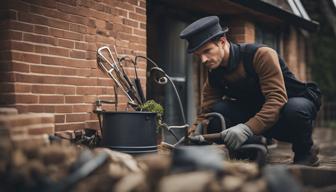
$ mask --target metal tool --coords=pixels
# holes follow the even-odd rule
[[[97,50],[97,62],[100,67],[112,78],[115,83],[122,91],[127,97],[129,101],[128,103],[133,107],[137,107],[141,103],[139,99],[136,95],[136,92],[134,87],[132,84],[129,80],[121,65],[120,64],[119,59],[114,57],[109,47],[105,46],[101,47]]]
[[[125,62],[123,61],[128,61],[132,63],[134,67],[135,74],[134,85],[137,92],[137,95],[142,103],[144,103],[146,100],[145,95],[144,97],[143,89],[142,89],[140,80],[138,76],[137,69],[137,60],[133,60],[132,58],[128,56],[123,56],[125,57],[120,58],[120,63]],[[136,58],[138,57],[137,55]]]

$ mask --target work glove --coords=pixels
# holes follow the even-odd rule
[[[247,125],[243,124],[238,124],[238,125],[231,127],[221,132],[221,138],[223,139],[224,143],[229,149],[234,150],[235,150],[241,146],[248,138],[249,137],[253,135],[253,133],[249,127]]]

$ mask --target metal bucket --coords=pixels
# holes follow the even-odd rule
[[[110,149],[132,154],[151,153],[157,151],[156,134],[156,113],[148,112],[101,112],[102,118],[102,146],[110,148]]]

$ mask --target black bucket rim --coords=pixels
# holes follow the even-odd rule
[[[126,111],[101,111],[98,113],[105,114],[157,114],[156,112],[140,111],[134,111],[130,112]]]
[[[119,152],[130,154],[141,154],[152,153],[156,153],[158,152],[157,148],[156,150],[151,150],[137,151],[132,151],[122,150],[118,150],[108,147],[109,149],[118,151]]]
[[[151,150],[159,148],[156,146],[158,145],[154,145],[152,146],[109,146],[107,147],[115,149],[120,150],[118,149],[123,150],[129,149],[132,150]]]

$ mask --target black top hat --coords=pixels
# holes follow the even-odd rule
[[[185,39],[188,41],[188,47],[187,51],[188,53],[192,53],[203,45],[210,40],[221,35],[222,35],[228,31],[227,27],[223,30],[219,23],[219,18],[216,16],[209,16],[200,19],[194,22],[185,28],[180,34],[180,38]]]

